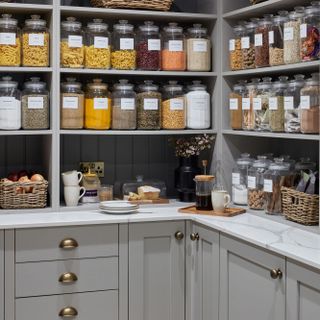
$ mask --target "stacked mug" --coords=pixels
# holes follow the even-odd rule
[[[75,170],[71,171],[70,171],[62,173],[62,177],[64,186],[64,197],[66,205],[66,206],[70,207],[77,206],[79,202],[79,201],[84,195],[86,191],[86,190],[82,185],[80,188],[80,183],[83,177],[82,173]]]

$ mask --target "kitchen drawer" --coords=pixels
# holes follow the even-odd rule
[[[16,262],[42,261],[71,259],[76,258],[90,258],[99,257],[118,256],[118,225],[100,225],[96,226],[74,227],[47,228],[16,230]]]
[[[68,318],[79,320],[118,320],[118,291],[106,291],[102,292],[84,293],[44,297],[22,298],[16,300],[16,315],[15,320],[47,320],[70,319]],[[64,317],[59,313],[67,307],[72,307],[77,312],[77,316]]]
[[[16,297],[25,297],[60,294],[93,291],[99,291],[113,289],[118,289],[118,257],[111,257],[109,258],[102,258],[79,260],[53,261],[49,262],[29,263],[16,264]]]

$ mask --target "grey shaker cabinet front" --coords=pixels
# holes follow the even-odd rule
[[[138,223],[129,225],[129,320],[185,320],[185,255],[185,221],[180,222],[170,222]]]
[[[310,268],[288,261],[287,264],[287,320],[318,320],[320,317],[320,272]]]
[[[229,237],[221,235],[220,240],[220,320],[251,320],[255,319],[264,320],[285,320],[285,290],[286,286],[285,281],[286,277],[285,272],[285,259],[279,256],[247,244],[239,240],[235,240]],[[270,275],[273,270],[273,277]]]
[[[4,320],[4,277],[4,232],[2,231],[0,231],[0,320]]]

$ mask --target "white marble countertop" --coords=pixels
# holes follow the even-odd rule
[[[261,212],[261,216],[251,213],[242,214],[232,218],[203,216],[178,213],[177,208],[184,206],[180,202],[175,204],[158,206],[145,206],[140,209],[139,213],[126,215],[110,215],[101,213],[97,210],[70,211],[53,213],[36,213],[0,214],[0,230],[11,229],[85,225],[110,224],[144,222],[187,220],[196,222],[213,229],[249,242],[258,246],[316,268],[320,270],[320,228],[302,228],[293,224],[276,221],[269,219]]]

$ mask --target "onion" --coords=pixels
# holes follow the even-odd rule
[[[21,183],[29,183],[32,181],[26,176],[24,176],[20,178],[19,181]],[[25,192],[28,193],[32,192],[33,188],[31,186],[29,187],[24,187]]]
[[[42,181],[40,182],[44,181],[44,177],[42,175],[38,174],[34,174],[33,176],[32,174],[31,181],[35,182],[38,181]]]

